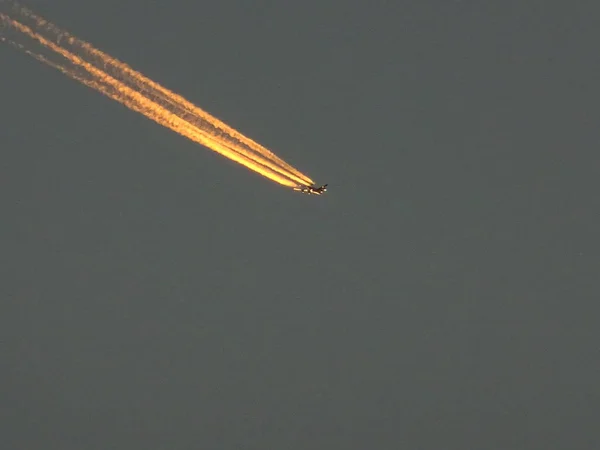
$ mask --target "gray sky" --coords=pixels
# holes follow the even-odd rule
[[[264,145],[331,190],[323,197],[303,196],[272,183],[154,123],[7,46],[0,46],[1,239],[0,278],[0,448],[11,449],[482,449],[597,449],[600,443],[597,425],[600,415],[598,184],[598,7],[596,2],[436,1],[189,1],[105,0],[101,2],[29,0],[28,7],[177,92]]]

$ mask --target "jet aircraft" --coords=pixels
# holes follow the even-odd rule
[[[313,186],[303,186],[294,188],[295,191],[298,191],[305,194],[312,195],[321,195],[327,191],[327,184],[323,185],[319,187]]]

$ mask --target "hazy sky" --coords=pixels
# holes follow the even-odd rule
[[[0,361],[0,449],[445,449],[600,449],[599,202],[599,6],[593,1],[267,1],[29,0],[28,7],[182,95],[264,145],[331,190],[323,197],[304,196],[264,179],[158,125],[7,46],[0,46]]]

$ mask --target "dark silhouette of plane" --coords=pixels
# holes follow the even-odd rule
[[[295,191],[299,191],[299,192],[310,195],[321,195],[327,191],[327,184],[323,185],[319,187],[311,186],[305,186],[294,188]]]

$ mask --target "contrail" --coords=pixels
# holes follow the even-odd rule
[[[59,63],[50,60],[45,56],[28,49],[21,44],[2,38],[2,40],[6,41],[38,60],[56,69],[87,86],[98,91],[111,98],[118,101],[132,110],[140,113],[160,124],[196,142],[211,148],[229,158],[264,176],[285,186],[296,187],[295,183],[266,167],[262,166],[251,159],[239,154],[225,146],[198,132],[193,127],[189,129],[189,124],[172,114],[161,110],[154,104],[143,100],[139,101],[134,98],[127,98],[124,86],[114,85],[110,82],[106,83],[101,79],[87,78],[64,66]]]
[[[53,41],[60,42],[63,47],[74,47],[76,53],[82,53],[101,64],[104,70],[117,78],[122,78],[125,83],[132,83],[134,88],[141,90],[148,97],[169,103],[173,107],[194,115],[200,126],[211,126],[218,132],[225,133],[228,139],[235,139],[241,144],[257,152],[269,157],[301,178],[305,184],[313,184],[314,182],[261,145],[248,138],[180,96],[154,82],[124,63],[95,48],[90,44],[61,29],[25,8],[20,8],[20,13],[35,23],[37,30],[42,29],[53,37]]]
[[[12,1],[7,1],[11,6],[11,13],[0,13],[0,20],[5,27],[16,32],[18,37],[3,39],[38,60],[60,71],[68,76],[158,123],[280,184],[294,188],[314,184],[311,179],[276,156],[270,151],[199,108],[183,98],[144,76],[127,65],[94,48],[91,44],[78,39]],[[28,43],[21,42],[25,36]],[[42,47],[36,51],[33,47]]]

